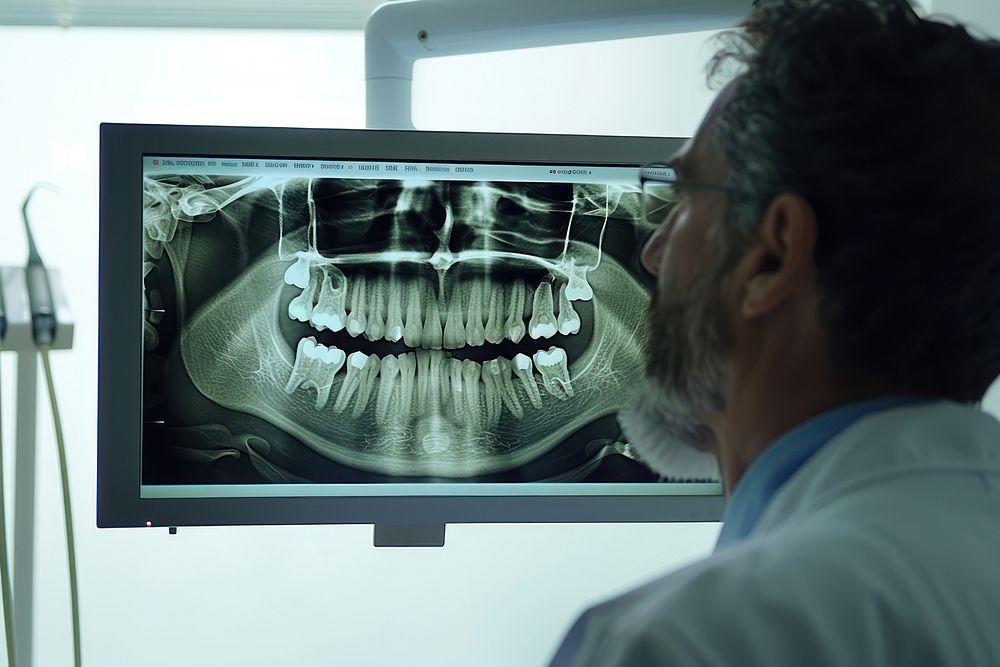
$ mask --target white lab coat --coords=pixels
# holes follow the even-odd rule
[[[972,408],[942,401],[891,409],[866,416],[835,437],[781,487],[749,537],[699,563],[666,576],[585,612],[571,631],[580,648],[570,662],[561,651],[552,665],[579,667],[652,667],[663,665],[790,666],[945,665],[1000,666],[1000,425],[994,417]]]

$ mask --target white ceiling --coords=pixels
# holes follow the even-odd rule
[[[360,30],[371,11],[385,0],[0,0],[0,25],[45,25],[69,27],[84,26],[294,29],[331,29]]]

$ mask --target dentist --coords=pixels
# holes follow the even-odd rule
[[[551,662],[556,667],[648,667],[662,665],[1000,665],[1000,422],[976,407],[1000,371],[1000,43],[976,38],[960,25],[920,19],[903,0],[780,0],[761,3],[740,29],[724,37],[709,71],[732,77],[683,151],[642,171],[648,220],[657,226],[641,255],[657,282],[650,313],[652,336],[646,385],[634,407],[621,416],[625,432],[652,467],[673,477],[717,464],[729,497],[722,534],[712,557],[588,610],[571,628]]]

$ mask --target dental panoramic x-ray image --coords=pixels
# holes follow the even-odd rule
[[[623,440],[615,417],[643,376],[649,280],[638,267],[638,245],[644,237],[638,188],[630,185],[515,182],[373,180],[287,176],[156,175],[144,177],[144,374],[143,485],[308,483],[591,482],[654,482],[658,479]]]

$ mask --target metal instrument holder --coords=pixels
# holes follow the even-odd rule
[[[13,618],[17,664],[22,667],[31,667],[32,655],[35,518],[36,440],[39,354],[33,338],[24,267],[0,266],[0,288],[3,292],[7,323],[2,350],[17,354],[15,395],[16,407],[14,423],[15,462],[13,475],[14,497],[11,566],[13,610],[3,610]],[[74,324],[61,283],[59,270],[49,269],[49,275],[57,322],[56,335],[50,350],[67,350],[73,348]]]

